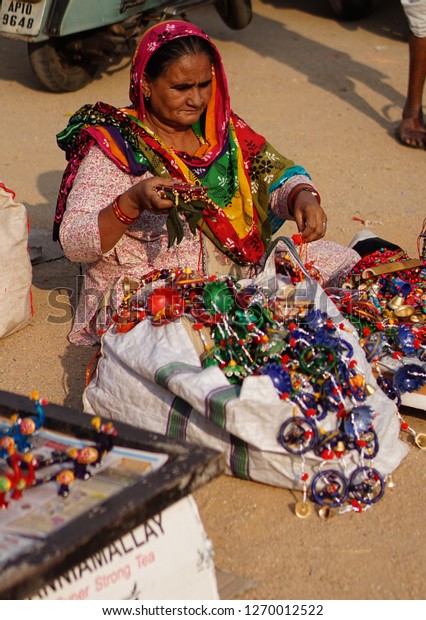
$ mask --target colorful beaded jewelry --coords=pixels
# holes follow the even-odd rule
[[[375,425],[377,413],[370,405],[369,398],[378,387],[368,382],[354,355],[354,335],[358,330],[361,344],[365,342],[368,361],[374,365],[384,355],[397,349],[400,356],[416,354],[420,361],[426,361],[426,326],[399,321],[392,308],[402,309],[395,297],[401,295],[406,303],[412,297],[425,303],[425,270],[417,268],[368,279],[365,287],[359,290],[342,289],[333,299],[339,311],[353,323],[353,328],[339,316],[338,322],[314,307],[312,302],[296,303],[291,296],[279,296],[252,283],[248,286],[230,276],[208,277],[182,269],[163,270],[142,278],[141,288],[149,281],[152,285],[144,300],[140,295],[136,304],[145,312],[144,319],[159,326],[181,317],[188,319],[201,352],[199,356],[202,368],[217,366],[232,385],[241,386],[247,377],[255,375],[268,387],[267,378],[283,404],[285,414],[274,432],[278,443],[294,462],[295,479],[303,491],[303,501],[298,503],[296,513],[301,519],[309,514],[307,499],[319,504],[324,514],[332,508],[338,508],[339,513],[365,510],[382,497],[385,485],[383,478],[372,464],[380,448]],[[402,392],[418,388],[426,383],[426,371],[415,365],[396,374],[396,385],[379,377],[378,384],[398,406]],[[290,276],[292,287],[311,272],[300,269],[298,273],[284,252],[275,260],[279,276]],[[356,268],[352,275],[362,277],[362,272],[384,259],[401,260],[401,253],[389,255],[383,252]],[[305,469],[310,457],[318,461],[311,481]],[[426,439],[422,436],[416,443],[423,449],[426,445]],[[131,298],[127,302],[127,311],[135,310]],[[288,415],[289,407],[293,409],[293,415]]]

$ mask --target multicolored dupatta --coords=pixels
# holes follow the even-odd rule
[[[307,174],[304,170],[283,157],[230,109],[227,80],[219,52],[205,33],[195,26],[186,22],[169,21],[158,24],[147,31],[141,41],[132,63],[130,90],[131,107],[119,109],[101,102],[84,106],[72,116],[65,130],[58,134],[58,145],[65,151],[68,162],[59,192],[54,225],[54,239],[59,240],[59,229],[66,206],[67,197],[82,159],[95,144],[122,170],[134,176],[142,175],[148,171],[156,176],[176,178],[208,188],[208,196],[219,208],[213,211],[198,204],[200,216],[196,225],[217,247],[235,262],[242,265],[259,261],[270,241],[271,227],[268,217],[269,191],[294,174]],[[210,43],[214,57],[212,95],[205,114],[193,129],[206,146],[194,156],[171,150],[144,123],[145,110],[141,84],[147,62],[157,48],[171,39],[192,35],[201,37]]]

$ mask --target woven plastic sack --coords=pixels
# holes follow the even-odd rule
[[[243,478],[287,488],[302,489],[301,472],[312,478],[323,464],[323,458],[312,450],[300,456],[287,452],[277,438],[283,423],[295,416],[295,405],[280,398],[269,376],[253,375],[246,377],[240,385],[230,384],[224,373],[217,366],[203,367],[184,318],[161,326],[154,326],[147,319],[126,333],[117,333],[110,329],[102,336],[101,353],[95,376],[86,388],[84,395],[84,407],[86,412],[121,421],[175,438],[217,449],[226,455],[227,473]],[[355,330],[344,331],[344,338],[352,344],[355,358],[368,383],[375,390],[366,401],[377,414],[374,425],[380,448],[374,460],[374,466],[384,477],[397,467],[406,454],[407,448],[399,439],[399,422],[395,405],[379,388],[355,334]],[[317,282],[307,280],[308,296],[315,299],[315,306],[340,322],[345,320]],[[340,459],[334,459],[332,466],[348,475],[361,464],[359,452],[353,450]],[[336,425],[336,413],[331,411],[321,423],[323,431],[332,431]],[[271,275],[267,265],[265,270],[255,282],[271,287]]]
[[[32,277],[32,268],[28,250],[28,217],[24,205],[15,201],[15,194],[0,181],[0,338],[10,335],[28,325],[32,317],[31,287]]]

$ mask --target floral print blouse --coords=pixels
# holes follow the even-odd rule
[[[133,177],[121,170],[95,145],[82,162],[67,201],[67,206],[60,230],[60,241],[66,256],[70,261],[81,263],[83,267],[84,281],[69,338],[72,343],[90,345],[97,343],[123,298],[123,278],[127,277],[137,282],[141,281],[144,275],[155,269],[184,268],[188,267],[199,272],[207,273],[205,246],[201,234],[193,235],[186,225],[182,242],[169,248],[166,226],[167,216],[153,214],[149,211],[143,211],[137,221],[129,227],[113,249],[103,255],[101,248],[97,215],[120,194],[146,177]],[[309,258],[320,271],[326,284],[337,284],[361,257],[355,252],[329,241],[317,241],[309,244]],[[311,179],[303,175],[294,175],[270,194],[270,210],[284,220],[293,220],[288,209],[288,196],[295,185],[302,183],[312,184]],[[216,260],[226,265],[228,259],[217,250]]]

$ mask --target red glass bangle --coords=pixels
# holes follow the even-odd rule
[[[314,187],[308,184],[299,184],[294,187],[290,192],[288,199],[288,203],[291,210],[290,212],[293,213],[294,209],[294,202],[298,194],[303,191],[307,191],[311,193],[317,200],[319,205],[321,204],[321,199],[320,194],[316,191]]]
[[[129,225],[136,221],[139,217],[139,215],[135,217],[130,217],[125,214],[121,209],[119,205],[119,197],[117,197],[112,204],[112,208],[115,216],[116,216],[118,220],[124,224]]]

